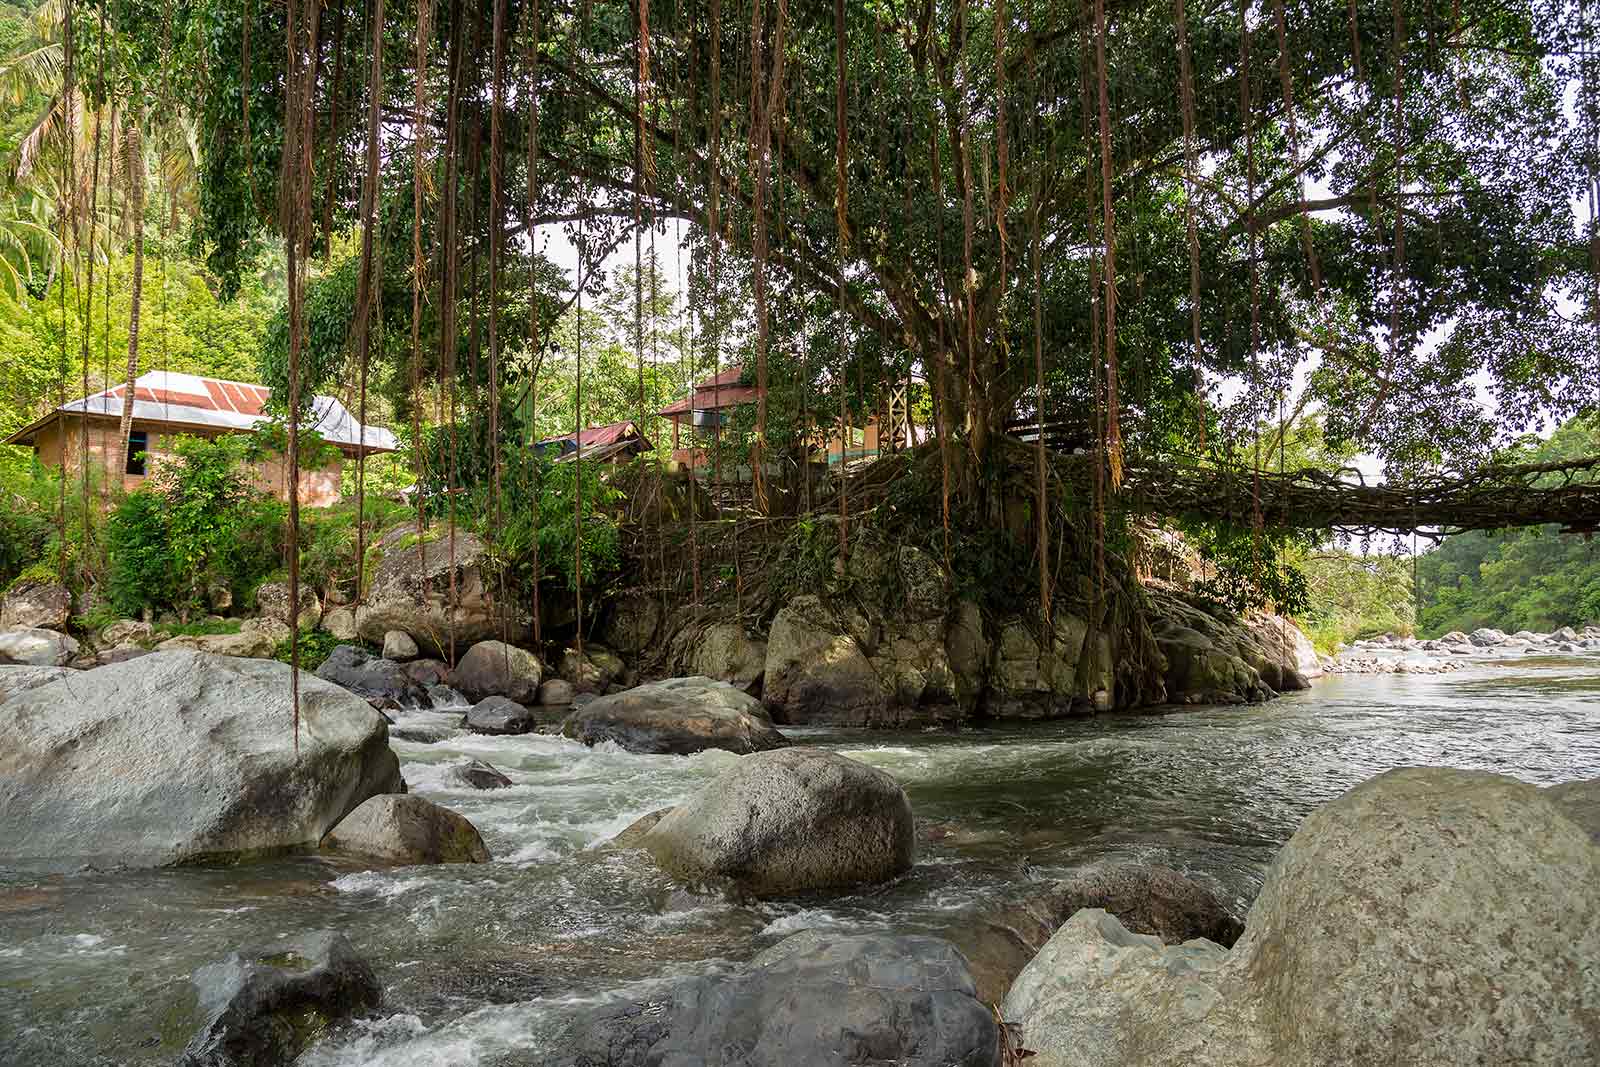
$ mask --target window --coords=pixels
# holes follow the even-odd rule
[[[146,454],[148,447],[148,435],[146,431],[132,431],[129,436],[125,470],[127,474],[144,476],[146,470]]]

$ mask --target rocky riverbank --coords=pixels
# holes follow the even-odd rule
[[[1470,634],[1454,631],[1435,639],[1420,639],[1407,635],[1390,634],[1355,642],[1332,656],[1319,658],[1323,670],[1330,674],[1438,674],[1457,670],[1488,658],[1501,659],[1514,656],[1549,656],[1578,655],[1600,651],[1600,625],[1591,625],[1579,630],[1567,626],[1548,633],[1521,631],[1510,635],[1492,628],[1477,629]]]

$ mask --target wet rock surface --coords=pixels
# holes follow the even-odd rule
[[[479,833],[469,820],[455,812],[415,795],[393,794],[370,797],[337,824],[322,841],[323,847],[396,864],[485,863],[492,858]]]
[[[788,743],[774,725],[760,702],[731,684],[704,677],[688,677],[643,684],[622,692],[597,698],[571,713],[561,728],[564,735],[589,745],[612,741],[631,753],[689,754],[713,748],[744,754],[779,748]]]
[[[325,930],[298,935],[268,947],[237,954],[197,971],[193,977],[207,1021],[178,1060],[179,1067],[280,1067],[291,1062],[332,1023],[375,1010],[382,1003],[382,988],[374,971],[341,933]]]

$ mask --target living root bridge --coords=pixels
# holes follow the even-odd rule
[[[1169,516],[1213,520],[1230,517],[1250,522],[1257,492],[1262,523],[1269,528],[1337,529],[1364,533],[1488,529],[1559,523],[1564,532],[1591,534],[1600,528],[1600,457],[1549,463],[1483,466],[1469,473],[1428,475],[1406,483],[1366,484],[1352,469],[1333,475],[1317,470],[1255,473],[1250,467],[1165,461],[1156,463],[1129,457],[1117,502],[1125,509]],[[1094,473],[1093,455],[1056,456],[1057,474],[1088,492]]]

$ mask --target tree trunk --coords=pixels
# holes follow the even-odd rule
[[[134,229],[134,252],[127,360],[126,386],[119,428],[119,451],[113,459],[121,464],[124,489],[128,479],[126,458],[130,441],[139,361],[138,351],[144,260],[144,183],[145,173],[139,117],[136,113],[128,134],[131,207]]]

